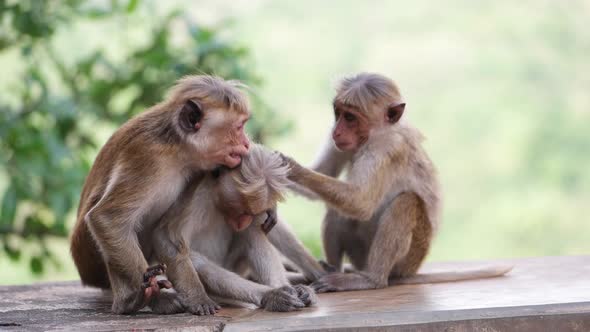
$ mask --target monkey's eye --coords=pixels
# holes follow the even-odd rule
[[[180,113],[179,123],[182,128],[187,131],[198,131],[200,128],[200,123],[203,117],[203,113],[199,105],[191,100],[187,100]]]
[[[351,113],[347,112],[345,112],[343,116],[344,116],[345,121],[350,122],[354,121],[356,120],[356,116]]]

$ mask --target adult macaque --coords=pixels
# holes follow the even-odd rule
[[[160,218],[178,198],[189,182],[196,186],[205,173],[221,165],[235,168],[249,149],[249,141],[244,131],[244,126],[250,115],[247,97],[240,90],[240,83],[206,75],[200,76],[188,76],[178,81],[167,99],[130,120],[114,133],[99,153],[83,187],[75,225],[71,240],[71,252],[82,281],[86,285],[113,289],[113,313],[133,313],[148,304],[154,312],[169,313],[184,311],[172,292],[158,295],[160,287],[170,287],[169,283],[156,281],[156,275],[164,272],[163,265],[148,269],[146,258],[152,254],[152,232]],[[203,287],[192,289],[194,301],[208,308],[215,308],[216,304],[208,298]]]
[[[307,286],[300,285],[290,286],[280,256],[263,229],[252,224],[255,219],[267,220],[269,210],[274,210],[289,182],[287,178],[288,169],[278,154],[265,151],[261,146],[253,145],[239,167],[232,170],[223,168],[206,176],[199,185],[190,187],[162,218],[155,232],[153,240],[156,258],[168,266],[167,277],[173,284],[183,305],[188,308],[193,307],[194,289],[199,289],[201,280],[210,295],[227,300],[251,303],[270,311],[291,311],[315,303],[315,293]],[[277,233],[278,239],[285,240],[285,245],[296,241],[291,233],[279,223],[269,234]],[[301,246],[291,250],[314,264],[322,270],[312,257]],[[250,281],[241,276],[246,270],[257,282]],[[203,312],[210,315],[214,312]]]
[[[336,121],[332,133],[333,142],[322,155],[314,171],[305,168],[289,158],[284,157],[291,167],[290,179],[326,202],[330,208],[323,222],[322,238],[327,262],[338,270],[342,267],[343,255],[348,256],[356,271],[349,273],[334,273],[323,276],[310,285],[319,292],[383,288],[396,281],[408,283],[450,281],[498,276],[507,272],[511,268],[495,268],[472,271],[415,276],[427,254],[439,220],[440,194],[435,168],[420,144],[424,137],[417,130],[402,120],[405,104],[396,85],[391,79],[378,74],[362,73],[345,79],[339,84],[333,106]],[[347,165],[346,181],[340,181],[336,178]]]

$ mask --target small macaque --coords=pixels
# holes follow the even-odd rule
[[[192,290],[200,285],[196,281],[202,282],[210,296],[222,301],[250,303],[269,311],[292,311],[311,305],[317,300],[315,294],[309,286],[300,285],[290,286],[281,256],[273,244],[272,234],[276,232],[275,241],[283,241],[282,246],[293,246],[285,253],[301,265],[310,264],[301,268],[309,275],[325,275],[320,265],[305,250],[290,231],[280,221],[266,236],[270,224],[276,223],[273,211],[289,185],[287,177],[289,170],[278,153],[269,152],[259,145],[253,145],[239,167],[232,169],[223,167],[209,174],[197,185],[189,189],[162,218],[157,230],[153,232],[156,258],[168,266],[167,277],[173,284],[184,306],[190,308],[199,305],[198,301],[193,302]],[[255,282],[245,278],[246,272]],[[192,310],[208,310],[196,307]]]
[[[327,263],[337,271],[341,271],[343,257],[347,255],[354,268],[347,273],[339,272],[324,275],[310,285],[318,292],[375,289],[398,283],[422,283],[452,281],[500,276],[509,271],[512,267],[495,267],[471,271],[416,275],[428,252],[439,221],[441,204],[439,184],[434,166],[421,145],[423,138],[420,132],[402,118],[406,107],[396,84],[390,79],[378,74],[362,73],[345,79],[339,83],[333,103],[335,122],[332,132],[332,139],[313,170],[306,169],[290,158],[283,157],[291,168],[289,178],[296,183],[295,189],[312,198],[319,198],[325,201],[329,208],[323,223],[322,236]],[[341,181],[336,178],[346,168],[346,180]]]
[[[150,268],[146,259],[152,255],[152,234],[162,216],[180,196],[189,185],[197,185],[206,173],[220,166],[236,167],[249,149],[249,141],[244,131],[244,126],[250,115],[247,97],[240,89],[240,83],[211,76],[188,76],[178,81],[167,99],[128,121],[115,132],[100,151],[84,184],[71,241],[71,253],[83,284],[103,288],[111,288],[113,293],[112,311],[121,314],[133,313],[148,305],[156,313],[172,313],[185,311],[174,292],[160,292],[160,288],[169,288],[170,282],[157,280],[157,275],[169,272],[163,264]],[[203,286],[191,290],[195,301],[208,308],[215,308],[216,304],[207,296]]]

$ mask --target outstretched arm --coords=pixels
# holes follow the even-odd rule
[[[335,147],[333,141],[327,138],[326,142],[321,150],[319,155],[310,168],[310,169],[322,174],[327,175],[331,177],[338,178],[344,168],[349,162],[351,157],[350,153],[338,151]],[[289,188],[300,195],[312,200],[322,199],[317,194],[295,182]]]
[[[388,160],[364,160],[365,162],[354,166],[351,170],[352,176],[349,177],[355,181],[350,183],[341,181],[335,178],[305,168],[289,157],[284,157],[286,162],[290,165],[291,169],[289,179],[311,191],[316,194],[332,208],[338,211],[338,212],[351,218],[363,221],[369,220],[384,197],[391,184],[394,165]]]

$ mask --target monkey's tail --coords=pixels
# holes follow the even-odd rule
[[[490,267],[471,270],[446,272],[439,272],[423,274],[418,274],[409,277],[390,279],[390,284],[417,284],[438,283],[462,281],[466,280],[490,278],[502,276],[512,270],[513,266],[494,266]]]

